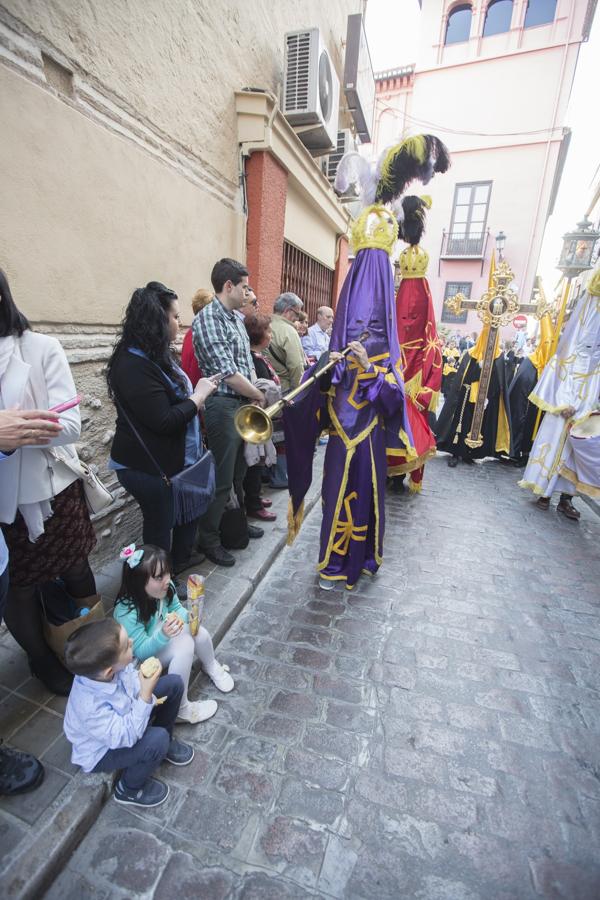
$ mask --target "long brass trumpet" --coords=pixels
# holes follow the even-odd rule
[[[234,416],[234,424],[237,431],[244,441],[253,444],[260,444],[270,439],[273,433],[273,419],[281,412],[283,408],[314,383],[326,372],[335,366],[339,359],[335,359],[328,362],[309,378],[272,405],[265,409],[253,404],[242,405]],[[340,354],[343,358],[352,350],[348,345]],[[359,341],[365,340],[368,336],[368,331],[359,336]]]

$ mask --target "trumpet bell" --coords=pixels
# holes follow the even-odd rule
[[[234,424],[237,431],[244,441],[254,444],[260,444],[270,439],[273,433],[272,419],[280,414],[284,407],[289,404],[299,395],[307,389],[328,371],[336,365],[340,357],[336,355],[334,359],[327,362],[320,370],[316,370],[312,375],[274,404],[265,409],[252,404],[247,404],[239,408],[234,418]],[[350,351],[352,346],[348,345],[340,354],[343,359]],[[369,335],[369,331],[365,331],[359,336],[359,341],[364,341]]]
[[[258,444],[263,443],[270,439],[273,433],[273,426],[272,421],[267,411],[256,405],[245,405],[239,408],[234,418],[234,424],[237,431],[244,441],[253,444]]]

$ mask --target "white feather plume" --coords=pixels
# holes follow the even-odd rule
[[[390,204],[392,210],[396,218],[400,222],[404,222],[404,210],[402,205],[403,195],[399,195],[392,200]]]
[[[339,194],[345,194],[352,185],[359,185],[361,201],[366,206],[374,202],[377,183],[377,178],[368,161],[355,151],[343,156],[338,165],[334,187]]]
[[[344,155],[338,165],[334,184],[336,191],[342,194],[346,193],[351,186],[357,184],[361,185],[370,172],[370,167],[369,163],[366,159],[356,152],[352,152]]]

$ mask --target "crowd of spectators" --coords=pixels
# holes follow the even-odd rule
[[[192,300],[193,324],[184,337],[180,359],[175,351],[180,325],[179,299],[175,291],[156,280],[134,291],[126,307],[120,331],[106,367],[108,393],[115,406],[116,422],[108,466],[141,509],[144,548],[153,548],[151,557],[170,560],[161,575],[164,584],[206,556],[218,566],[234,566],[236,556],[222,545],[221,524],[225,509],[234,504],[239,510],[247,539],[261,539],[265,531],[251,521],[274,522],[270,499],[261,495],[264,481],[279,489],[288,487],[285,448],[280,420],[274,422],[273,443],[250,453],[234,426],[235,414],[244,403],[263,406],[299,385],[306,367],[327,350],[334,311],[321,306],[311,327],[300,296],[285,291],[274,302],[273,315],[262,313],[246,267],[232,259],[220,259],[211,272],[212,289],[198,289]],[[0,272],[0,603],[0,617],[28,656],[31,671],[52,692],[68,696],[80,661],[68,669],[47,645],[39,591],[59,578],[66,593],[81,609],[96,593],[95,579],[88,560],[96,541],[82,485],[75,446],[81,432],[80,402],[65,353],[57,339],[34,331],[14,302],[6,276]],[[172,479],[196,466],[208,446],[214,457],[215,497],[201,515],[180,516]],[[4,746],[0,748],[0,762],[7,778],[0,778],[0,793],[11,793],[37,786],[43,776],[43,768],[35,758]],[[231,680],[217,667],[207,638],[200,656],[211,677],[225,684]],[[187,720],[198,719],[199,711],[185,699]],[[72,400],[67,411],[52,410]],[[120,641],[119,631],[111,632],[110,640]],[[173,637],[171,625],[163,640]]]

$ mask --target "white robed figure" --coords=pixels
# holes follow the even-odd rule
[[[538,507],[548,509],[552,492],[562,493],[557,509],[571,519],[579,519],[581,513],[573,506],[572,497],[578,491],[594,495],[594,490],[600,492],[600,441],[594,439],[595,430],[589,421],[598,409],[600,390],[600,268],[598,268],[589,283],[586,291],[577,304],[566,326],[555,354],[546,366],[529,399],[533,403],[543,410],[545,414],[532,448],[520,486],[532,490],[538,497]]]

